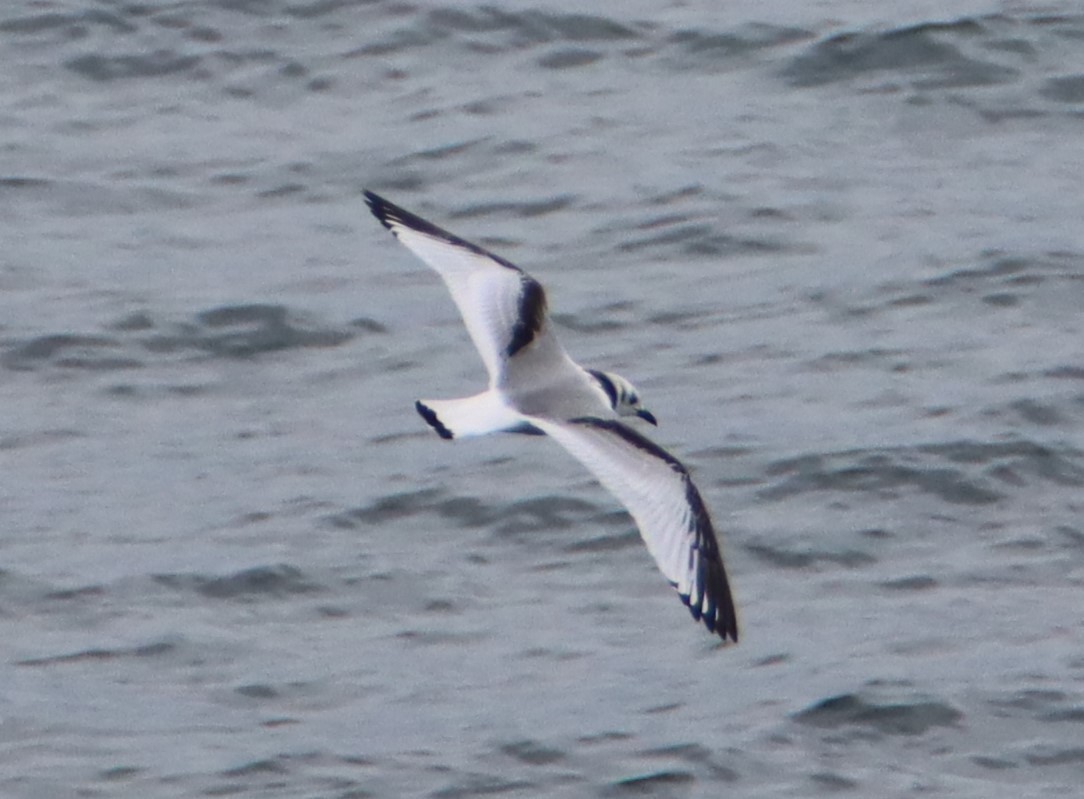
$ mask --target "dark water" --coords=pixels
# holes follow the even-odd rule
[[[1079,493],[1084,482],[1084,240],[1079,189],[1084,179],[1084,7],[1077,3],[864,4],[556,3],[222,2],[69,2],[8,3],[0,13],[3,146],[0,150],[0,640],[0,794],[6,797],[733,796],[1074,796],[1084,775],[1084,530]],[[722,530],[744,625],[741,645],[722,649],[687,617],[613,499],[546,440],[439,441],[412,412],[416,396],[459,396],[479,389],[483,370],[439,281],[369,218],[358,193],[366,185],[521,264],[547,285],[563,341],[578,360],[634,378],[662,423],[656,438],[688,462]]]

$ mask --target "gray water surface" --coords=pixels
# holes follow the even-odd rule
[[[0,10],[0,230],[0,794],[5,797],[790,796],[1075,796],[1084,773],[1084,524],[1084,314],[1084,7],[1079,3],[862,3],[536,2],[13,2]],[[413,399],[477,392],[485,375],[442,284],[367,215],[360,189],[366,186],[521,265],[546,285],[560,337],[579,362],[630,376],[662,423],[652,436],[688,463],[721,531],[743,623],[741,644],[725,648],[695,624],[659,575],[621,507],[552,442],[514,437],[444,443],[413,413]]]

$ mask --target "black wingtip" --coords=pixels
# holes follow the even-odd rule
[[[395,204],[366,188],[362,194],[372,213],[382,225],[398,237],[397,227],[405,227],[427,236],[442,240],[452,245],[486,257],[505,267],[522,274],[521,269],[510,262],[478,245],[466,240]],[[534,297],[528,297],[523,301],[534,307]],[[544,294],[542,308],[544,313]]]
[[[430,408],[420,401],[416,401],[415,406],[416,410],[422,417],[438,434],[442,438],[449,440],[454,438],[453,434],[440,420],[436,413]]]
[[[694,620],[702,623],[708,631],[719,636],[724,643],[731,642],[735,644],[739,641],[738,625],[735,613],[728,594],[722,607],[717,606],[714,601],[710,601],[708,607],[704,608],[689,597],[683,594],[679,595]]]
[[[394,211],[397,207],[390,203],[382,197],[367,189],[362,192],[366,202],[373,214],[383,226],[390,230],[394,231],[389,220],[394,216]]]
[[[372,213],[381,223],[385,227],[398,237],[396,226],[403,226],[427,235],[448,241],[450,243],[480,252],[485,252],[480,248],[464,240],[369,190],[363,190],[363,195]]]
[[[701,528],[705,537],[700,555],[701,559],[700,564],[701,572],[697,582],[699,589],[696,596],[680,595],[694,619],[704,624],[707,629],[721,638],[724,643],[730,641],[736,644],[739,639],[739,627],[736,609],[723,562],[718,550],[714,531],[707,539],[707,528]]]

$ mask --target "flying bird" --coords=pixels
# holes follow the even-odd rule
[[[367,190],[364,196],[374,216],[404,245],[443,278],[487,370],[490,383],[485,391],[467,398],[416,401],[416,412],[445,440],[502,432],[541,434],[553,438],[586,467],[627,508],[658,567],[696,619],[724,640],[738,641],[737,617],[719,545],[709,513],[685,465],[621,419],[629,416],[657,425],[655,416],[643,406],[639,391],[626,379],[611,372],[585,369],[572,360],[558,341],[549,318],[545,292],[541,284],[513,263],[449,232]]]

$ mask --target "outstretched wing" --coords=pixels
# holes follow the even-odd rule
[[[522,358],[530,352],[530,369],[536,373],[570,367],[571,361],[549,329],[547,317],[545,292],[540,284],[512,263],[431,223],[369,191],[365,191],[364,196],[373,214],[402,243],[443,278],[460,312],[470,336],[481,356],[489,374],[491,387],[502,385],[506,380],[509,361],[518,355]]]
[[[677,590],[694,617],[724,639],[739,640],[736,613],[718,541],[705,505],[686,468],[670,454],[633,429],[616,421],[593,418],[582,418],[564,422],[531,417],[530,422],[552,437],[590,470],[601,483],[623,503],[636,522],[642,537],[663,574]]]

